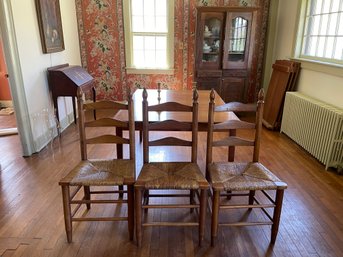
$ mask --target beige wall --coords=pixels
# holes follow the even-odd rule
[[[35,0],[13,0],[11,3],[15,30],[24,85],[31,122],[34,116],[35,119],[32,123],[33,136],[36,143],[36,150],[38,150],[47,143],[47,138],[46,134],[51,132],[46,131],[45,121],[38,117],[44,109],[49,109],[52,113],[52,103],[50,99],[46,72],[47,68],[53,66],[64,63],[80,65],[81,63],[77,25],[75,5],[75,1],[65,0],[60,0],[61,14],[65,45],[65,51],[43,55],[39,31],[35,6]],[[59,98],[60,117],[62,122],[64,128],[72,122],[72,106],[71,99],[65,98]]]
[[[341,108],[343,108],[343,68],[341,68],[341,75],[333,75],[327,72],[322,72],[325,67],[315,67],[306,63],[302,63],[302,67],[296,90],[312,97],[323,101]],[[301,0],[289,0],[285,1],[281,0],[272,0],[274,5],[278,5],[277,12],[278,14],[275,21],[271,21],[271,30],[275,30],[275,40],[273,46],[275,48],[269,47],[267,51],[273,51],[272,60],[272,64],[277,59],[287,59],[293,57],[294,41],[295,43],[296,32],[298,25],[298,16]],[[266,74],[264,86],[267,87],[268,83],[266,83],[268,77],[270,77],[270,73],[268,73],[269,67],[266,67]],[[336,68],[336,74],[340,70]]]

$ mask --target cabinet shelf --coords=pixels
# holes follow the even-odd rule
[[[220,40],[220,37],[218,36],[206,36],[208,37],[204,36],[205,41],[206,39],[210,39],[213,40],[211,39],[216,40]]]
[[[220,53],[218,52],[203,52],[204,55],[217,55]]]

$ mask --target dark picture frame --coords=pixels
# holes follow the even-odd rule
[[[36,7],[40,34],[42,46],[43,53],[50,53],[62,51],[65,49],[61,19],[60,7],[59,0],[35,0]]]

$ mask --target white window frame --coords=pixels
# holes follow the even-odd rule
[[[174,0],[167,0],[168,31],[167,36],[167,69],[160,68],[162,69],[151,68],[153,69],[147,68],[138,68],[134,67],[133,62],[133,38],[131,18],[131,0],[123,0],[123,8],[125,36],[125,43],[126,65],[126,70],[128,74],[165,74],[170,75],[174,74]]]
[[[304,38],[307,7],[311,0],[301,0],[301,5],[298,22],[299,25],[296,36],[296,40],[293,54],[294,58],[291,59],[297,60],[302,62],[302,67],[335,75],[342,76],[343,61],[335,59],[326,58],[311,56],[306,55],[302,54],[302,47]],[[343,20],[343,15],[341,15],[341,23]]]

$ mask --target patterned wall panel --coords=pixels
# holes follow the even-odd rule
[[[163,88],[176,89],[187,89],[192,88],[194,63],[196,15],[196,6],[239,6],[246,5],[259,7],[267,0],[175,0],[174,35],[174,75],[149,75],[127,74],[125,70],[125,48],[123,18],[123,7],[122,0],[75,0],[76,2],[79,31],[81,51],[82,64],[96,80],[97,94],[98,99],[110,99],[121,100],[126,97],[127,87],[132,89],[141,87],[156,88],[159,81]]]

